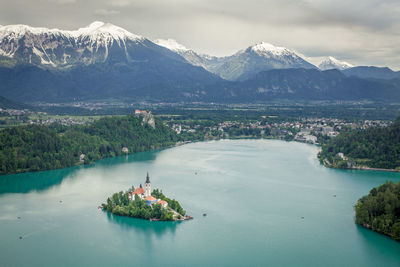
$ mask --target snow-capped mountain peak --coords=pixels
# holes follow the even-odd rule
[[[139,40],[144,39],[143,37],[134,34],[120,27],[114,25],[110,23],[106,23],[99,21],[95,21],[86,27],[78,29],[78,30],[70,32],[72,36],[77,37],[89,37],[94,40],[97,40],[103,38],[111,38],[117,40],[126,40],[124,39]]]
[[[278,47],[266,42],[261,42],[259,43],[254,45],[250,47],[250,50],[260,55],[264,55],[267,54],[277,56],[279,56],[291,54],[295,54],[294,52],[284,47]]]
[[[18,24],[16,25],[8,25],[0,27],[0,55],[9,57],[13,57],[18,49],[25,51],[24,48],[29,47],[31,48],[33,53],[38,54],[43,64],[51,64],[51,61],[42,57],[43,52],[39,51],[36,46],[40,46],[39,44],[45,39],[50,38],[54,39],[67,37],[69,39],[70,35],[68,31],[64,31],[57,29],[51,29],[39,27],[33,27],[26,25]]]
[[[331,56],[327,56],[319,65],[319,69],[324,70],[335,69],[342,70],[354,67],[353,65],[347,62],[338,60],[335,58]]]
[[[177,52],[182,51],[186,51],[190,50],[188,49],[183,45],[177,42],[176,40],[172,39],[168,38],[170,39],[158,39],[154,41],[154,42],[160,46],[162,46],[169,49],[170,50]]]
[[[110,50],[115,43],[117,47],[113,48],[114,59],[118,50],[119,50],[117,58],[130,60],[130,55],[128,50],[137,45],[144,45],[146,39],[138,35],[136,35],[122,28],[109,23],[96,21],[85,27],[75,30],[64,30],[33,27],[25,25],[10,25],[0,27],[0,55],[8,57],[17,58],[21,62],[38,65],[46,65],[55,67],[61,65],[66,65],[78,63],[82,63],[89,64],[93,62],[104,61],[108,59],[110,54]]]
[[[95,39],[102,38],[112,38],[116,40],[123,40],[127,39],[136,40],[144,39],[143,37],[134,34],[122,28],[109,23],[99,22],[101,21],[95,21],[86,27],[71,31],[66,30],[43,28],[45,27],[33,27],[26,25],[19,24],[15,25],[0,26],[0,37],[1,39],[5,37],[10,38],[19,38],[23,36],[28,33],[35,35],[62,35],[65,37],[79,38],[88,37]]]
[[[57,29],[51,29],[40,27],[32,27],[27,25],[19,24],[15,24],[17,25],[12,25],[0,26],[0,38],[8,37],[11,38],[18,38],[23,36],[28,33],[39,35],[42,34],[62,34],[67,32]]]

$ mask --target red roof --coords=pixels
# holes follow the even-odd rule
[[[147,201],[156,201],[156,197],[155,199],[154,197],[150,195],[151,196],[148,196],[144,199]]]
[[[135,189],[132,193],[132,195],[136,195],[134,194],[140,195],[145,193],[145,190],[142,188],[139,188]]]
[[[159,204],[164,205],[169,203],[165,202],[167,201],[162,200],[158,201],[158,203]]]

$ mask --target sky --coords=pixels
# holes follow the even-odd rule
[[[93,21],[109,22],[152,40],[160,38],[172,38],[189,48],[202,53],[219,56],[230,55],[249,46],[262,41],[289,48],[302,54],[314,64],[318,63],[325,56],[332,56],[355,65],[387,66],[400,71],[400,0],[194,0],[0,0],[0,25],[18,24],[72,30],[89,25]]]

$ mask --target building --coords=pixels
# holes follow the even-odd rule
[[[130,194],[129,195],[129,199],[133,201],[135,200],[135,195],[138,195],[142,200],[145,196],[145,191],[142,186],[142,184],[140,184],[140,187],[136,189]]]
[[[145,185],[145,197],[151,196],[151,185],[148,172],[147,173]]]
[[[144,199],[147,206],[151,206],[153,204],[157,202],[157,199],[150,195],[146,197],[144,198],[146,199]]]
[[[143,115],[147,114],[147,111],[146,110],[142,110],[136,109],[135,111],[135,115]]]
[[[167,207],[168,203],[167,202],[163,200],[160,200],[156,203],[159,204],[163,207],[165,207],[163,208]]]
[[[180,124],[174,124],[173,123],[172,128],[177,134],[180,134],[182,130],[182,128]]]
[[[142,116],[143,117],[142,121],[142,125],[147,123],[148,124],[154,129],[155,129],[155,121],[154,117],[151,112],[151,111],[142,110],[136,109],[135,112],[135,116],[138,117]]]
[[[140,187],[135,189],[134,191],[129,194],[129,198],[131,201],[135,201],[135,195],[137,195],[141,199],[145,201],[146,205],[150,206],[156,203],[161,205],[164,208],[168,206],[168,204],[165,200],[157,199],[151,195],[151,184],[148,172],[147,174],[145,184],[145,185],[144,189],[140,183]]]

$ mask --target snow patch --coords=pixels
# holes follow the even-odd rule
[[[138,44],[143,42],[146,38],[134,34],[122,28],[109,23],[96,21],[85,27],[73,31],[35,27],[20,24],[14,25],[0,26],[0,55],[13,57],[16,52],[19,48],[20,41],[25,38],[23,43],[24,47],[31,48],[33,53],[38,56],[43,64],[56,66],[51,58],[55,58],[61,62],[67,63],[67,59],[72,55],[64,56],[57,56],[52,51],[57,48],[60,44],[74,47],[78,53],[83,54],[86,49],[92,53],[98,52],[101,48],[105,48],[105,60],[108,56],[110,46],[115,44],[124,49],[128,59],[129,57],[126,46],[128,40]],[[50,43],[46,41],[51,40]]]
[[[143,37],[134,34],[122,28],[109,23],[105,23],[100,21],[95,21],[86,27],[73,31],[55,29],[51,29],[39,27],[33,27],[21,24],[15,25],[0,26],[0,40],[6,37],[10,38],[20,38],[29,33],[36,35],[62,35],[66,37],[79,38],[89,37],[89,38],[94,40],[107,39],[123,40],[130,39],[135,41],[144,39]]]
[[[260,43],[259,43],[250,47],[251,50],[260,55],[272,55],[276,56],[291,55],[296,55],[296,53],[284,47],[278,47],[266,42],[262,42]]]
[[[52,61],[44,59],[44,56],[48,57],[48,55],[40,51],[40,50],[33,46],[32,50],[35,55],[36,55],[40,58],[41,62],[41,64],[48,65],[50,65],[55,66],[55,65]]]
[[[178,43],[176,40],[172,39],[156,39],[158,40],[154,40],[154,43],[158,44],[158,45],[169,49],[173,51],[187,51],[190,49],[188,49],[184,46],[183,45]]]

